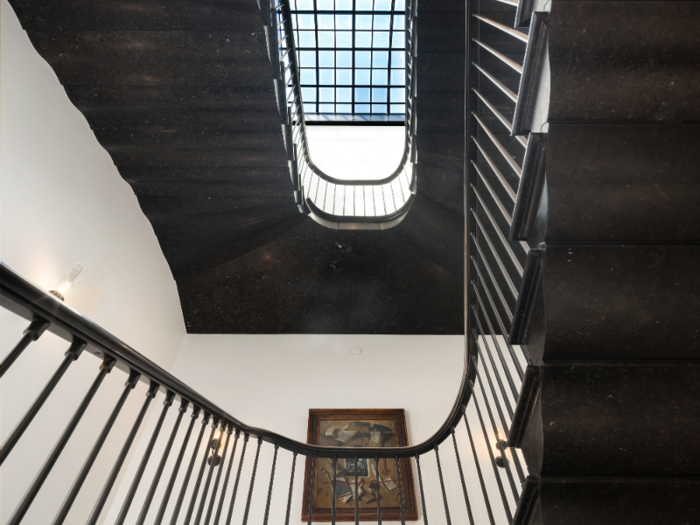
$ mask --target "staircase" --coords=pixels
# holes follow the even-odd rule
[[[700,8],[693,2],[621,2],[589,1],[517,2],[483,0],[476,8],[470,25],[472,98],[469,125],[475,146],[469,176],[470,240],[469,327],[473,342],[495,333],[508,335],[501,348],[522,344],[529,361],[509,432],[508,445],[522,448],[530,473],[513,523],[522,524],[559,524],[696,523],[700,514],[700,456],[688,443],[698,431],[700,362],[698,321],[700,233],[693,211],[700,199],[697,171],[700,107],[695,96],[700,82],[700,42],[693,28],[700,19]]]
[[[289,191],[287,160],[272,88],[264,38],[257,31],[260,13],[251,4],[177,4],[167,11],[145,1],[138,11],[121,4],[12,3],[23,24],[140,198],[177,279],[190,332],[244,331],[377,332],[399,328],[405,333],[457,333],[452,308],[462,300],[461,260],[453,255],[466,221],[466,364],[462,389],[449,418],[428,442],[404,449],[367,451],[367,459],[415,463],[424,521],[527,524],[690,524],[700,515],[700,455],[693,443],[700,427],[699,227],[694,213],[700,194],[697,178],[700,44],[696,29],[700,8],[693,2],[555,0],[481,0],[467,5],[450,1],[419,6],[417,181],[415,201],[404,221],[389,231],[361,232],[325,230],[299,213]],[[348,450],[308,446],[239,422],[119,342],[3,267],[3,304],[33,323],[13,353],[15,359],[47,328],[73,341],[67,359],[87,348],[104,359],[100,375],[115,367],[148,384],[147,403],[161,391],[167,409],[177,397],[201,424],[242,439],[289,452],[293,470],[298,453],[307,457],[312,470],[318,458],[342,459]],[[211,520],[220,474],[215,478],[209,509],[204,508],[213,473],[202,460],[187,521]],[[420,462],[433,453],[439,474],[432,482],[442,497],[440,514],[425,496]],[[365,290],[369,267],[388,297],[362,302],[343,283]],[[226,317],[218,307],[234,296],[250,311]],[[11,524],[19,523],[40,487],[14,513]],[[279,305],[269,296],[291,281]],[[452,487],[462,488],[458,517]],[[245,514],[247,519],[256,474],[254,469]],[[452,439],[455,461],[443,460]],[[338,324],[333,305],[350,320]],[[452,480],[441,469],[452,465]]]

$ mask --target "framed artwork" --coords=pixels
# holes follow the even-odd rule
[[[400,521],[400,515],[397,465],[394,459],[379,459],[379,473],[374,459],[337,458],[336,473],[333,480],[333,460],[324,458],[317,458],[313,474],[311,458],[307,458],[303,492],[302,520],[308,522],[310,479],[314,475],[314,488],[312,521],[317,522],[331,522],[333,490],[334,483],[336,488],[336,521],[355,521],[355,497],[357,497],[359,521],[377,521],[377,494],[379,493],[383,521]],[[385,447],[408,446],[408,440],[404,413],[404,409],[310,409],[307,442],[311,444],[346,447]],[[401,468],[401,486],[405,519],[415,521],[418,517],[411,461],[403,458],[400,462]]]

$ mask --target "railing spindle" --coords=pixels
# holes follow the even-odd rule
[[[219,500],[219,504],[217,508],[217,512],[214,520],[214,524],[217,525],[219,524],[228,485],[237,447],[238,439],[239,441],[240,431],[236,429],[234,444],[229,460],[227,471],[221,493],[221,496]]]
[[[397,478],[399,501],[401,524],[405,525],[405,512],[403,500],[402,479],[403,475],[401,467],[401,460],[399,460],[398,456],[395,456],[395,460],[397,469]]]
[[[244,434],[244,442],[238,468],[232,496],[229,506],[227,518],[226,525],[230,525],[238,488],[242,470],[242,468],[249,438],[249,434]]]
[[[466,414],[466,410],[463,413],[464,422],[466,427],[477,472],[489,519],[490,525],[495,525],[495,522],[490,502],[484,481],[473,438]]]
[[[216,465],[217,448],[218,448],[221,438],[225,429],[225,424],[222,422],[218,430],[220,436],[218,440],[216,438],[210,441],[208,449],[211,449],[211,456],[207,457],[206,462],[209,463],[210,458],[211,460],[200,502],[195,520],[195,525],[200,525],[207,499],[211,482]],[[215,497],[215,492],[212,495],[212,502]],[[207,451],[206,456],[210,453]]]
[[[314,490],[315,470],[316,460],[316,456],[314,455],[311,462],[311,470],[309,488],[308,511],[308,520],[307,525],[312,525],[313,508]]]
[[[189,525],[193,515],[201,484],[205,468],[206,468],[209,450],[219,423],[219,418],[214,417],[209,438],[205,445],[202,459],[197,477],[183,525]],[[206,498],[206,494],[204,494],[202,498]]]
[[[355,477],[354,481],[355,485],[354,504],[354,508],[355,524],[359,525],[359,502],[358,498],[359,488],[358,463],[358,456],[354,457],[355,464],[354,462],[355,470]]]
[[[190,478],[194,468],[201,443],[207,425],[211,416],[206,411],[203,416],[201,427],[193,451],[176,503],[173,513],[171,517],[170,525],[176,525],[186,493]]]
[[[379,475],[379,458],[375,455],[375,474],[377,486],[377,515],[378,525],[382,524],[381,499],[381,485],[382,487],[381,479]]]
[[[420,494],[421,498],[421,503],[424,521],[424,525],[428,525],[427,511],[426,509],[424,491],[422,476],[420,465],[420,458],[418,454],[415,455],[417,469],[418,473]]]
[[[180,467],[195,423],[201,409],[194,407],[193,408],[190,421],[174,466],[160,506],[153,525],[161,525],[177,476]]]
[[[290,478],[290,482],[289,486],[287,506],[285,520],[285,525],[289,525],[290,516],[293,485],[294,480],[295,468],[297,457],[297,452],[294,452]]]
[[[438,470],[439,477],[442,493],[445,511],[447,525],[451,525],[451,519],[445,488],[444,480],[440,461],[438,445],[436,444],[434,448]]]
[[[40,394],[12,432],[0,449],[0,466],[8,456],[36,415],[50,395],[71,364],[79,357],[87,345],[81,340],[75,339],[66,352],[65,357],[63,361],[46,385]]]
[[[455,434],[455,430],[453,427],[451,434],[456,457],[457,464],[463,491],[468,517],[470,525],[474,525],[474,521],[471,507],[469,499],[460,456],[456,440]]]
[[[79,474],[73,484],[70,490],[53,521],[53,525],[61,525],[65,520],[97,457],[115,422],[129,395],[138,382],[141,374],[132,370],[130,373],[124,389],[95,443]]]
[[[110,372],[116,363],[116,361],[110,357],[106,357],[100,366],[98,375],[94,381],[54,447],[45,461],[41,469],[35,478],[12,515],[8,521],[8,525],[18,525],[22,520],[62,452],[107,374]]]
[[[14,347],[0,364],[0,378],[5,374],[16,360],[31,343],[39,339],[48,327],[50,323],[42,318],[35,317],[28,327],[23,331],[23,336],[15,347]]]
[[[142,525],[145,521],[148,512],[156,490],[172,448],[175,438],[188,404],[187,400],[182,399],[176,420],[158,466],[154,475],[151,485],[147,494],[139,516],[137,520],[137,525]]]
[[[161,414],[143,456],[133,480],[115,524],[118,525],[123,525],[140,483],[151,455],[166,416],[169,409],[172,404],[175,394],[174,392],[168,391],[166,394]]]
[[[211,519],[221,477],[223,469],[227,450],[230,442],[230,438],[233,431],[233,425],[222,425],[222,433],[224,428],[226,428],[226,439],[221,456],[219,467],[212,492],[212,495],[205,520],[205,524],[209,525]],[[222,501],[224,493],[221,493],[220,501]],[[216,461],[214,458],[213,463]]]
[[[96,525],[97,522],[121,469],[146,414],[151,402],[155,397],[159,388],[157,383],[151,382],[150,386],[146,394],[146,398],[138,415],[114,465],[88,520],[86,525]]]
[[[268,522],[270,506],[274,479],[276,463],[279,446],[275,444],[273,460],[271,471],[269,487],[264,518],[263,525],[267,525]]]
[[[331,521],[332,525],[335,525],[336,513],[336,498],[337,476],[337,459],[335,456],[333,459],[333,466],[332,491],[331,514]]]
[[[258,442],[251,479],[244,515],[243,521],[243,525],[247,525],[249,515],[250,507],[255,480],[256,475],[259,456],[260,451],[262,443],[262,437],[258,437]]]

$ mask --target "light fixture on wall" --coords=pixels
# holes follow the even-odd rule
[[[506,440],[502,436],[500,430],[497,430],[497,441],[495,445],[498,450],[500,451],[501,455],[495,458],[495,462],[498,467],[505,468],[507,467],[508,463],[505,453],[506,444]]]
[[[207,462],[210,466],[215,467],[221,463],[222,459],[218,452],[221,447],[222,439],[222,432],[220,428],[216,432],[214,437],[210,443],[210,447],[213,451],[211,456],[207,460]]]
[[[66,296],[72,288],[76,279],[83,269],[83,265],[80,263],[76,263],[69,273],[59,282],[55,288],[50,290],[49,292],[64,302]]]

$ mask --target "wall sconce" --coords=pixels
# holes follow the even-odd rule
[[[83,265],[80,263],[76,263],[70,272],[59,282],[55,288],[50,290],[49,292],[64,302],[66,296],[72,288],[76,279],[83,269]]]
[[[221,447],[222,439],[222,432],[220,428],[216,432],[214,437],[210,443],[209,447],[213,450],[212,454],[207,460],[207,462],[210,466],[215,467],[221,463],[222,459],[218,452]]]
[[[501,455],[496,457],[495,461],[498,467],[502,468],[506,468],[508,464],[508,460],[505,456],[506,440],[502,436],[500,430],[497,430],[497,441],[495,445],[498,450],[500,451]]]

